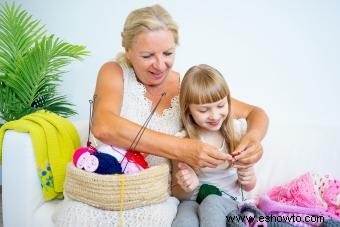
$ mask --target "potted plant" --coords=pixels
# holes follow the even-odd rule
[[[60,95],[57,89],[61,82],[61,78],[64,73],[63,69],[73,61],[82,59],[89,53],[84,46],[78,45],[74,45],[57,38],[53,35],[47,35],[45,30],[38,20],[33,19],[29,13],[14,3],[10,4],[6,2],[0,5],[0,110],[0,125],[8,121],[15,120],[20,118],[25,115],[40,109],[44,109],[66,117],[76,114],[72,108],[73,104],[66,100],[66,96]]]

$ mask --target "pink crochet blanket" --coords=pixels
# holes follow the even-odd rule
[[[280,213],[284,212],[285,213],[306,214],[311,215],[320,215],[338,220],[340,220],[340,180],[335,179],[328,175],[321,177],[315,174],[307,173],[282,186],[276,186],[269,191],[266,196],[262,196],[259,201],[258,207],[267,214]]]

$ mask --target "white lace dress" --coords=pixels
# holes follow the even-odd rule
[[[65,195],[65,199],[59,206],[53,217],[55,226],[82,227],[89,226],[94,227],[119,226],[119,211],[107,211],[95,208],[86,204],[72,200]],[[169,197],[166,201],[162,203],[124,211],[123,214],[123,226],[139,227],[164,227],[171,226],[172,221],[177,212],[178,200],[173,197]],[[133,70],[124,64],[121,64],[124,75],[124,95],[122,104],[121,115],[122,116],[141,125],[145,122],[151,111],[151,101],[145,98],[145,87],[137,81]],[[161,132],[173,135],[179,131],[181,127],[179,112],[179,103],[178,96],[173,98],[170,108],[163,111],[162,115],[154,114],[149,123],[148,128]],[[150,166],[165,163],[170,164],[169,160],[164,158],[151,155],[147,155],[147,160]]]

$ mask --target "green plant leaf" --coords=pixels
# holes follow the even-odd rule
[[[67,101],[67,97],[59,94],[57,91],[65,71],[63,69],[75,60],[81,60],[89,54],[85,47],[80,45],[74,45],[57,38],[53,35],[46,36],[44,28],[39,21],[34,19],[27,11],[23,10],[13,2],[10,6],[6,1],[5,3],[1,5],[0,14],[0,94],[1,101],[0,110],[0,121],[7,121],[17,119],[25,115],[40,109],[45,109],[66,117],[76,114],[76,112],[71,108],[75,105]]]

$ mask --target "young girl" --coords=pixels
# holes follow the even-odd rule
[[[215,168],[208,168],[194,169],[184,163],[173,161],[172,188],[172,192],[174,196],[181,200],[176,217],[172,226],[226,226],[226,216],[233,210],[237,209],[238,202],[241,201],[241,185],[243,190],[248,191],[254,189],[256,182],[256,178],[252,167],[240,169],[233,168],[234,161],[230,154],[230,162],[224,163]],[[234,125],[237,121],[232,119],[231,100],[230,92],[224,77],[215,69],[207,65],[198,65],[190,68],[186,73],[183,79],[180,92],[180,108],[181,118],[185,129],[182,137],[194,138],[216,147],[222,152],[229,154],[233,152],[237,144],[239,136],[235,133]],[[201,203],[195,202],[200,190],[207,186],[209,187],[214,186],[222,192],[222,196],[213,194],[205,197]]]

